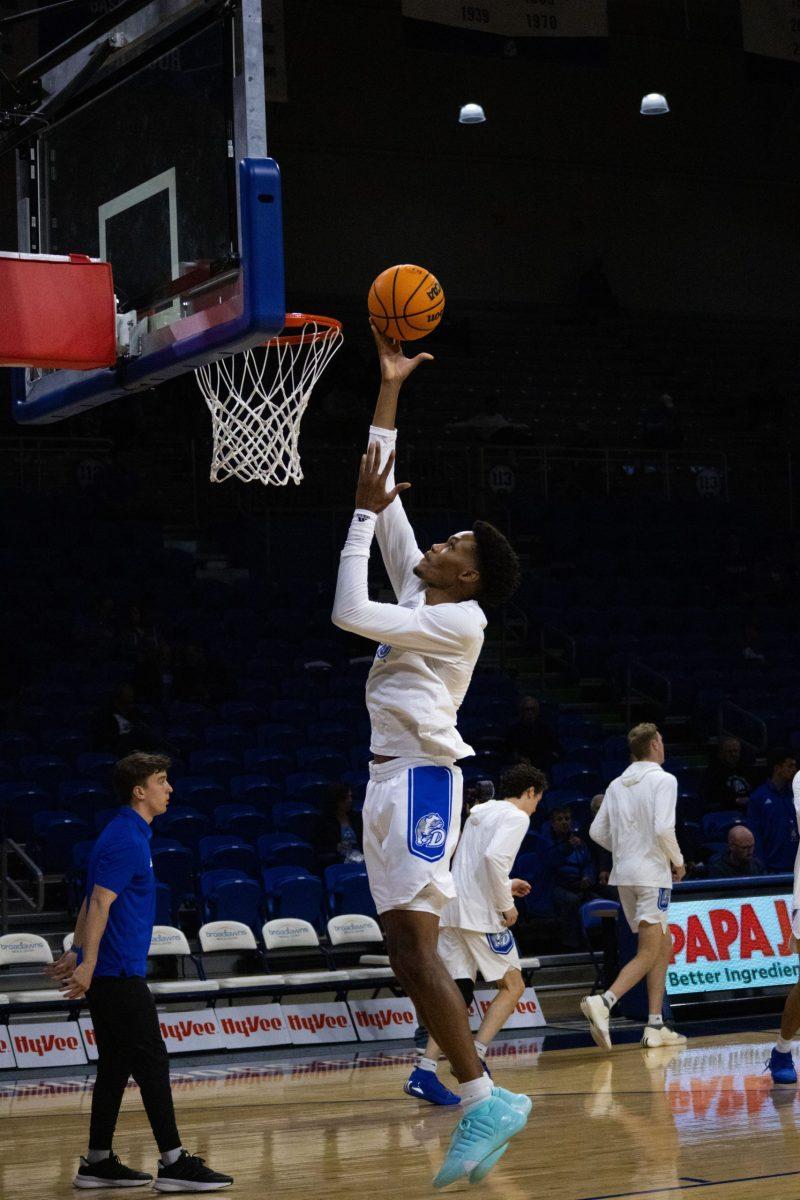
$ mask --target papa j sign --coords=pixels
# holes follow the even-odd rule
[[[667,991],[670,996],[717,991],[733,991],[746,988],[788,987],[800,978],[800,964],[791,944],[791,896],[785,893],[759,896],[726,897],[722,899],[679,901],[671,904],[669,918],[674,945],[673,959],[667,971]]]

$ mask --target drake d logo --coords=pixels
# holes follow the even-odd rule
[[[499,954],[508,954],[514,945],[514,940],[511,931],[507,929],[496,933],[487,933],[486,936],[490,949]]]
[[[383,643],[378,646],[376,653],[376,658],[381,661],[387,658],[393,648],[390,644]]]
[[[419,819],[415,825],[413,841],[416,847],[422,849],[437,850],[445,846],[447,831],[442,817],[437,813],[429,813]]]

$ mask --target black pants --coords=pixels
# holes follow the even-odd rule
[[[125,1088],[132,1075],[140,1088],[143,1103],[160,1152],[176,1149],[181,1143],[176,1124],[169,1075],[168,1054],[161,1035],[156,1007],[144,977],[95,977],[87,994],[88,1002],[98,1048],[98,1068],[92,1100],[89,1149],[110,1149]]]

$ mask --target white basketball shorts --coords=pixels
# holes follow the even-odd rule
[[[640,923],[660,924],[663,931],[667,931],[671,889],[630,885],[619,885],[618,890],[620,903],[632,931],[637,933]]]
[[[488,933],[443,926],[439,931],[438,951],[452,979],[475,979],[478,971],[487,983],[501,980],[510,969],[520,970],[519,955],[511,929]]]
[[[438,765],[430,761],[397,758],[381,764],[370,764],[370,776],[363,811],[363,851],[372,895],[379,913],[399,908],[430,912],[437,915],[456,894],[450,870],[450,863],[459,837],[462,800],[462,776],[459,767]]]

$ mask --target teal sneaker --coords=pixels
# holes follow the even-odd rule
[[[467,1175],[471,1182],[479,1182],[503,1155],[510,1139],[526,1125],[531,1105],[529,1098],[514,1098],[528,1100],[527,1111],[523,1111],[524,1105],[519,1108],[508,1103],[495,1087],[490,1097],[465,1114],[454,1131],[446,1158],[433,1183],[434,1188],[442,1188]]]
[[[493,1090],[495,1094],[499,1095],[504,1101],[523,1115],[527,1117],[531,1112],[533,1105],[531,1098],[525,1094],[519,1094],[511,1092],[504,1088],[496,1087]]]

